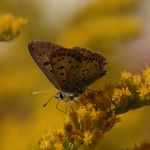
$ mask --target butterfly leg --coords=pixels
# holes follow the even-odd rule
[[[62,110],[58,107],[60,102],[60,100],[58,100],[56,106],[56,108],[57,110],[62,112],[66,114],[66,112]]]
[[[71,100],[66,99],[65,101],[66,107],[66,114],[68,110],[68,107],[72,109],[72,106],[71,105],[73,101]]]
[[[72,107],[70,103],[71,102],[67,100],[66,103],[66,113],[67,113],[69,105],[71,106],[69,107]]]
[[[72,111],[73,109],[74,111],[73,106],[74,101],[75,103],[79,103],[80,102],[74,99],[67,99],[65,100],[66,104],[66,114],[67,112],[71,107]],[[69,108],[69,109],[68,110],[68,108]]]

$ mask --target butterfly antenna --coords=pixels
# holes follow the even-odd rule
[[[42,106],[45,107],[46,107],[50,101],[54,98],[55,95],[54,95]]]
[[[37,94],[50,92],[50,90],[44,90],[40,91],[36,91],[31,93],[32,95],[36,95]]]

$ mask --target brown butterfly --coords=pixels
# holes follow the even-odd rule
[[[104,67],[106,63],[106,59],[100,53],[94,52],[92,50],[85,48],[76,47],[70,48],[65,48],[56,44],[50,42],[44,41],[32,41],[28,46],[31,55],[37,64],[41,69],[47,77],[52,84],[59,90],[56,97],[60,99],[64,99],[66,98],[69,100],[73,100],[75,96],[76,97],[80,96],[91,83],[98,79],[105,74],[106,70],[105,71]]]

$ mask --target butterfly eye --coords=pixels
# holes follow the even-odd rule
[[[59,91],[55,97],[58,99],[63,100],[65,96],[64,93],[60,92]]]
[[[64,94],[62,93],[60,93],[59,96],[60,99],[64,99]]]

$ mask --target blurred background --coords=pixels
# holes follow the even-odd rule
[[[16,0],[0,0],[0,14],[11,13],[17,16],[22,16],[28,18],[28,24],[17,38],[8,42],[0,42],[0,150],[17,150],[38,149],[38,141],[41,135],[46,131],[55,129],[63,120],[64,114],[55,108],[57,102],[55,99],[51,101],[47,107],[43,109],[42,105],[51,97],[53,93],[57,91],[34,62],[28,51],[27,44],[32,40],[48,40],[57,43],[66,47],[75,47],[73,46],[87,47],[100,52],[106,57],[108,63],[107,68],[107,75],[92,85],[91,88],[97,90],[108,84],[116,84],[118,83],[121,71],[128,70],[138,74],[146,65],[150,63],[150,0],[41,0],[28,0],[24,1]],[[107,150],[119,150],[126,147],[131,147],[141,142],[150,141],[150,122],[148,114],[150,113],[150,107],[145,107],[135,111],[131,111],[123,115],[121,123],[118,123],[112,130],[107,133],[96,148],[96,149]],[[50,93],[35,95],[31,95],[30,92],[44,90],[46,89],[51,89]],[[63,108],[64,104],[63,103],[59,106]]]

